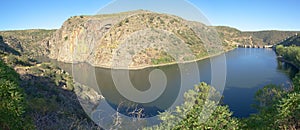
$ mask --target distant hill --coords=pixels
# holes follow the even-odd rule
[[[41,29],[37,30],[26,30],[6,31],[0,31],[0,47],[3,46],[2,50],[1,48],[0,50],[4,51],[5,50],[9,52],[13,52],[15,54],[23,54],[32,56],[47,55],[48,55],[49,51],[47,48],[49,48],[48,46],[48,42],[50,38],[56,30],[44,30]],[[4,49],[4,47],[6,48],[8,49]]]
[[[257,38],[262,40],[263,43],[268,44],[276,44],[287,38],[292,36],[298,33],[300,33],[300,31],[296,32],[298,31],[280,31],[272,30],[270,31],[266,31],[250,32],[244,32],[244,34],[251,35]]]
[[[270,45],[277,44],[281,42],[287,38],[292,36],[296,34],[296,33],[300,33],[300,31],[279,31],[273,30],[267,31],[247,32],[243,32],[234,28],[223,26],[217,26],[216,28],[218,31],[223,40],[232,44],[252,45]]]

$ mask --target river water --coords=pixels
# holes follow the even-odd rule
[[[275,52],[271,49],[249,48],[239,48],[235,50],[227,53],[226,52],[227,66],[227,75],[226,86],[223,94],[224,96],[224,103],[228,105],[231,110],[233,111],[235,116],[240,117],[246,117],[250,115],[249,114],[257,112],[251,106],[255,103],[254,98],[256,91],[266,85],[271,84],[282,85],[288,87],[290,83],[289,77],[282,68],[278,67],[278,63]]]
[[[256,112],[251,106],[255,103],[254,96],[256,91],[266,85],[270,84],[274,84],[286,86],[289,86],[290,81],[288,75],[278,65],[275,52],[271,49],[249,48],[238,48],[225,54],[226,58],[226,68],[227,70],[225,87],[223,93],[224,98],[223,98],[222,102],[227,105],[236,117],[246,117]],[[160,93],[160,97],[156,100],[148,103],[143,103],[138,106],[141,107],[145,107],[144,112],[156,115],[158,111],[163,111],[172,106],[178,96],[182,98],[183,96],[182,90],[186,91],[195,88],[192,86],[200,82],[206,82],[210,85],[212,73],[211,60],[209,58],[197,62],[198,69],[200,74],[200,78],[193,75],[188,75],[196,70],[187,70],[185,76],[181,75],[179,65],[172,65],[152,68],[148,68],[140,70],[133,70],[128,72],[130,81],[135,88],[141,91],[149,90],[151,84],[149,81],[149,75],[153,69],[161,69],[165,74],[167,81],[165,91]],[[111,72],[115,70],[100,68],[96,68],[84,63],[73,65],[73,72],[70,64],[58,63],[58,66],[67,71],[73,74],[75,80],[92,88],[101,93],[112,107],[116,108],[120,102],[128,100],[120,94],[116,88],[115,80]],[[182,85],[182,80],[191,81]],[[118,72],[123,71],[126,75],[126,70],[118,70]]]

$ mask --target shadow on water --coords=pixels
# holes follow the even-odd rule
[[[295,76],[299,71],[299,69],[289,63],[283,61],[279,61],[278,59],[278,69],[280,70],[289,76],[289,77],[291,80],[294,76],[295,78]]]
[[[127,113],[134,109],[138,109],[142,108],[144,112],[146,117],[157,116],[158,112],[162,112],[167,109],[171,106],[177,97],[180,89],[180,74],[178,74],[178,66],[167,66],[165,67],[159,67],[159,69],[163,70],[167,78],[167,84],[165,90],[159,98],[152,102],[148,103],[142,103],[136,104],[130,101],[119,93],[114,82],[118,82],[113,79],[111,71],[128,71],[126,70],[115,70],[100,68],[96,68],[95,71],[96,80],[101,93],[114,109],[116,110],[119,104],[123,103],[126,107],[122,107],[123,114],[128,115]],[[148,90],[151,86],[149,82],[149,74],[152,70],[157,68],[147,68],[140,70],[130,70],[129,73],[130,81],[134,87],[138,90],[143,91]],[[130,108],[126,108],[129,106],[131,106]]]

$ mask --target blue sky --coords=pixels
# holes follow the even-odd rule
[[[172,13],[188,19],[195,20],[203,17],[194,11],[197,7],[212,25],[222,25],[234,27],[244,31],[271,30],[296,30],[300,31],[300,12],[299,8],[300,4],[300,0],[187,0],[195,6],[195,8],[189,8],[179,2],[183,0],[151,0],[150,4],[145,4],[141,6],[138,4],[126,4],[126,1],[135,1],[133,0],[117,0],[115,3],[111,0],[90,0],[86,1],[82,0],[23,0],[2,0],[1,3],[0,13],[1,19],[0,26],[0,30],[40,29],[56,29],[60,27],[65,20],[74,15],[93,15],[97,13],[116,12],[126,10],[143,8],[152,10],[153,9],[158,12]],[[102,8],[109,4],[110,8]],[[142,0],[134,0],[139,2]],[[160,4],[160,8],[156,6]]]

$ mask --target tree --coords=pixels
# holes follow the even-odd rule
[[[32,124],[24,120],[25,107],[25,103],[24,94],[23,90],[19,87],[19,75],[11,68],[4,64],[2,60],[0,60],[0,129],[27,129],[32,128]]]
[[[255,99],[260,103],[256,107],[259,113],[255,114],[254,114],[247,118],[242,120],[242,123],[245,124],[243,128],[244,129],[299,129],[300,127],[300,95],[299,91],[295,91],[295,89],[289,90],[288,91],[283,89],[279,86],[273,85],[267,85],[256,93]],[[295,88],[299,88],[299,78],[295,77],[293,81],[294,87]]]
[[[163,123],[159,125],[154,127],[154,129],[193,129],[239,129],[241,125],[237,119],[232,117],[232,112],[230,112],[227,106],[218,105],[217,99],[220,99],[220,94],[212,87],[203,82],[195,86],[194,90],[191,90],[185,93],[184,96],[185,101],[182,105],[177,107],[175,111],[170,111],[162,113],[159,116]]]
[[[283,45],[280,45],[276,46],[276,51],[278,55],[282,56],[283,54],[284,49]]]
[[[276,109],[277,105],[281,99],[285,96],[287,92],[283,91],[283,89],[279,86],[274,85],[270,84],[272,85],[268,85],[257,91],[255,95],[255,99],[258,103],[258,105],[254,105],[258,112],[259,113],[255,114],[249,115],[251,116],[247,118],[242,120],[242,122],[244,125],[243,129],[278,129],[278,124],[277,126],[275,122],[276,122],[278,113]]]
[[[281,129],[300,129],[300,93],[295,92],[287,95],[287,97],[282,99],[278,105],[277,108],[278,114],[277,116],[278,118],[276,122]]]

